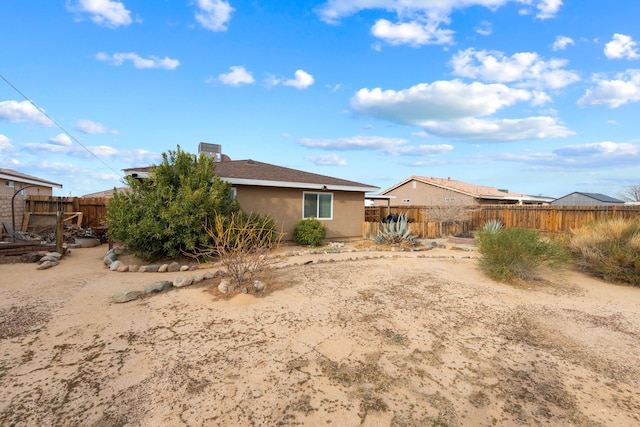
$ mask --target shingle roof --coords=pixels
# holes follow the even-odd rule
[[[46,180],[33,176],[15,171],[11,169],[4,168],[0,168],[0,177],[9,178],[13,178],[24,182],[36,184],[46,186],[62,188],[62,184]]]
[[[230,160],[215,163],[215,173],[225,180],[233,184],[301,188],[321,188],[325,185],[329,189],[348,191],[355,191],[370,192],[378,190],[378,187],[356,182],[284,167],[260,162],[250,159],[246,160]],[[123,170],[128,174],[139,172],[148,173],[152,167],[132,168]]]
[[[604,194],[596,193],[577,192],[574,194],[580,194],[585,196],[602,202],[611,203],[624,203],[624,201],[605,195]]]

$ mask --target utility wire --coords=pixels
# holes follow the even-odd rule
[[[60,129],[76,143],[79,145],[93,157],[99,161],[110,170],[114,172],[116,175],[120,176],[121,174],[106,163],[78,140],[77,138],[70,133],[30,99],[21,91],[1,74],[0,73],[0,78],[4,81],[27,101],[42,114],[46,117],[56,126]]]

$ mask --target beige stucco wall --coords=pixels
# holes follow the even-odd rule
[[[265,214],[269,213],[276,221],[278,229],[285,232],[285,240],[291,240],[295,224],[302,219],[303,197],[305,190],[268,187],[234,186],[236,190],[236,197],[244,212]],[[327,191],[333,194],[333,220],[321,220],[328,228],[327,239],[335,239],[361,237],[362,233],[362,223],[364,219],[364,193],[353,192]],[[319,192],[316,190],[307,190],[313,192]]]
[[[466,206],[477,204],[475,198],[461,193],[416,181],[410,181],[384,194],[390,196],[396,196],[390,202],[390,206],[394,207],[411,206],[443,206],[447,205]],[[374,202],[374,206],[387,206],[387,201],[378,200]]]
[[[33,185],[18,181],[14,181],[14,187],[7,185],[7,179],[2,179],[0,182],[0,195],[6,195],[13,196],[15,192],[19,190],[24,186]],[[39,186],[37,187],[31,187],[24,190],[26,195],[33,195],[52,196],[52,187]]]

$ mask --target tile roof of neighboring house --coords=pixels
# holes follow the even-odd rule
[[[264,163],[249,159],[250,160],[230,160],[215,163],[215,173],[227,182],[236,185],[248,185],[293,188],[300,188],[321,189],[326,186],[328,190],[368,192],[379,190],[379,187],[327,176]],[[151,167],[131,168],[123,170],[128,176],[136,173],[142,177],[147,177]]]
[[[114,190],[114,189],[109,189],[111,190],[106,190],[98,192],[83,195],[82,197],[85,198],[101,198],[105,197],[107,198],[112,197]],[[120,192],[125,192],[129,191],[129,187],[119,187],[115,189]]]
[[[43,186],[50,187],[62,188],[62,184],[46,180],[33,176],[22,173],[9,169],[4,168],[0,168],[0,179],[6,179],[15,180],[27,183],[32,184]]]
[[[381,192],[381,194],[387,193],[404,184],[413,180],[436,186],[458,192],[474,197],[485,199],[531,200],[546,199],[509,191],[505,189],[500,189],[493,187],[476,185],[448,178],[439,178],[416,176],[411,176],[403,181]]]

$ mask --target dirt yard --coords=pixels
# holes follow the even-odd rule
[[[0,264],[0,425],[7,426],[427,426],[640,426],[640,289],[604,283],[574,271],[527,285],[505,285],[486,278],[478,270],[476,252],[441,248],[422,252],[348,252],[283,257],[267,279],[263,293],[226,295],[219,292],[217,278],[183,288],[171,289],[124,304],[112,303],[111,296],[123,290],[142,290],[154,281],[173,278],[184,273],[110,272],[101,261],[108,247],[104,246],[74,250],[51,269],[38,271],[35,264]]]

